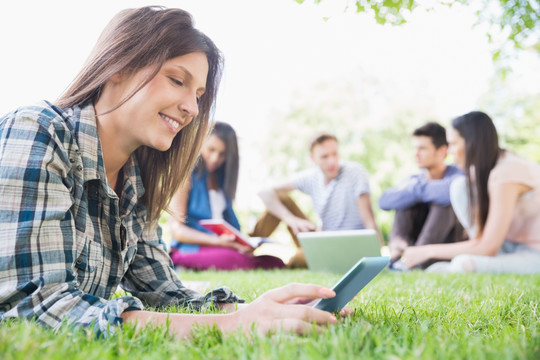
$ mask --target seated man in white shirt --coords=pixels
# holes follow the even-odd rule
[[[362,165],[352,162],[340,162],[338,154],[338,142],[336,136],[329,134],[321,134],[315,138],[311,145],[311,158],[317,166],[301,172],[290,180],[280,185],[262,191],[258,194],[267,207],[267,211],[257,223],[253,232],[259,236],[270,236],[281,220],[286,223],[296,245],[300,249],[300,245],[296,237],[297,232],[313,231],[317,230],[315,225],[305,216],[288,195],[292,191],[297,189],[309,195],[313,202],[314,210],[321,219],[323,231],[332,230],[348,230],[368,228],[377,230],[382,246],[382,238],[375,221],[371,204],[368,174]],[[289,261],[289,267],[306,267],[303,254],[301,250]]]

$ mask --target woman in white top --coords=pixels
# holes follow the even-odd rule
[[[171,245],[171,258],[176,266],[200,270],[212,268],[220,270],[249,269],[262,268],[266,269],[281,268],[285,266],[282,260],[273,256],[253,256],[251,247],[242,244],[235,240],[234,236],[224,234],[219,236],[206,229],[199,224],[199,220],[216,219],[222,219],[238,230],[240,226],[232,206],[235,196],[237,185],[239,166],[237,139],[234,129],[228,124],[221,122],[216,122],[212,132],[203,145],[199,161],[189,181],[176,193],[171,202],[171,213],[170,228],[173,239]]]
[[[540,273],[540,164],[529,161],[499,147],[497,132],[493,123],[489,116],[481,112],[471,112],[453,120],[452,125],[447,134],[450,152],[454,155],[456,164],[465,171],[465,176],[454,181],[451,187],[451,198],[454,211],[468,232],[469,240],[452,244],[440,244],[409,248],[401,259],[411,268],[429,259],[451,260],[451,262],[433,264],[427,271],[514,273]]]

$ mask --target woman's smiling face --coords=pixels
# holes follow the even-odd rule
[[[208,71],[208,62],[205,54],[201,52],[195,52],[167,60],[154,77],[132,97],[111,114],[120,121],[124,128],[122,132],[128,139],[129,146],[135,149],[141,146],[147,146],[164,152],[169,149],[175,136],[199,114],[198,102],[200,97],[204,94]],[[131,76],[127,77],[119,75],[117,79],[112,81],[123,98],[132,93],[148,74],[149,69],[143,69]]]

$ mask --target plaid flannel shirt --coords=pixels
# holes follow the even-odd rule
[[[136,159],[133,155],[123,168],[123,187],[120,199],[107,182],[97,129],[93,105],[62,109],[45,102],[19,109],[0,119],[0,319],[15,318],[32,318],[44,325],[57,329],[63,322],[80,326],[94,326],[99,333],[106,334],[110,326],[122,323],[121,312],[144,309],[143,304],[154,307],[176,304],[201,309],[213,303],[242,301],[227,288],[221,288],[204,295],[184,287],[175,272],[161,237],[161,228],[147,224],[147,208],[139,200],[144,191]],[[111,299],[118,285],[134,295]]]

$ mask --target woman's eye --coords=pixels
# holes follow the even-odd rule
[[[182,86],[183,84],[183,82],[174,78],[170,77],[170,79],[175,85]]]

